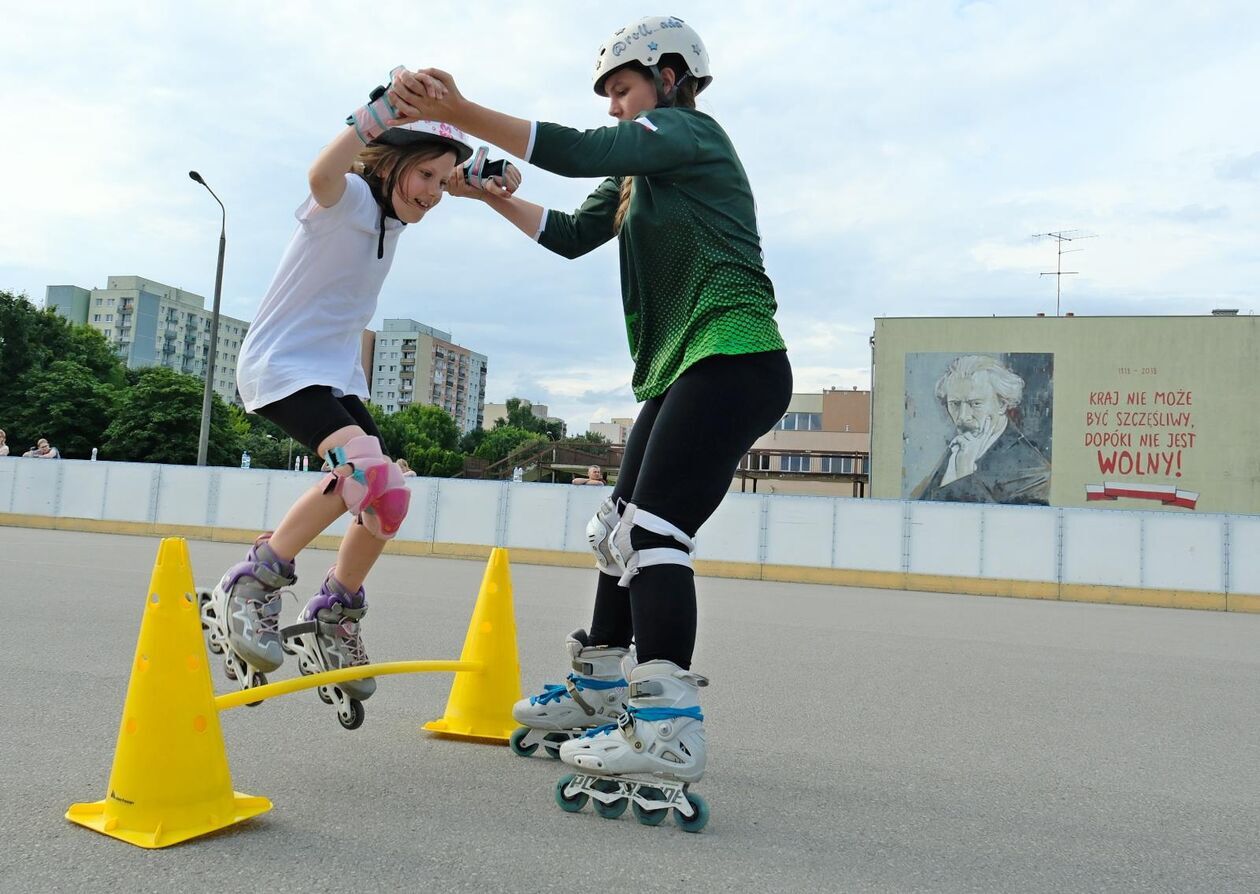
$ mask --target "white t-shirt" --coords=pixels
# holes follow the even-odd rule
[[[366,400],[370,396],[361,363],[361,334],[374,316],[382,284],[391,266],[402,222],[386,217],[383,259],[377,259],[380,209],[363,178],[347,172],[345,193],[334,207],[322,208],[311,195],[294,213],[299,223],[238,354],[237,384],[246,409],[251,412],[312,385],[328,385],[337,396],[352,394]]]

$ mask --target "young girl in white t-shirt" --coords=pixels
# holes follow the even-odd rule
[[[260,536],[244,560],[228,570],[214,590],[203,597],[202,616],[214,651],[224,653],[226,673],[244,688],[264,684],[264,674],[280,667],[284,653],[298,654],[300,671],[308,673],[367,664],[359,623],[368,608],[362,583],[389,539],[396,535],[408,510],[409,494],[400,469],[384,454],[380,434],[363,402],[369,394],[360,356],[360,336],[375,314],[378,296],[404,225],[418,223],[441,199],[448,179],[475,154],[458,128],[436,122],[400,118],[390,101],[391,93],[381,86],[319,155],[309,171],[310,194],[295,213],[299,223],[242,346],[238,361],[238,387],[247,410],[266,417],[326,460],[333,470],[294,504],[274,531]],[[347,510],[356,518],[341,543],[336,563],[301,613],[298,624],[279,630],[280,590],[296,582],[294,559],[299,552]],[[375,681],[369,678],[319,688],[322,700],[336,704],[342,725],[353,729],[363,721],[362,701],[374,693]],[[487,163],[484,146],[463,174],[494,194],[509,195],[520,183],[519,171],[504,162]],[[425,86],[438,97],[446,88],[425,75]]]

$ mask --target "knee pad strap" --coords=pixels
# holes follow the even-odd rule
[[[683,531],[665,519],[645,511],[631,503],[626,505],[610,540],[610,551],[623,571],[619,582],[621,586],[628,586],[631,579],[644,567],[666,564],[675,564],[693,568],[692,557],[695,551],[695,541]],[[679,548],[659,547],[635,549],[631,541],[631,533],[635,526],[659,535],[671,537],[679,544]]]

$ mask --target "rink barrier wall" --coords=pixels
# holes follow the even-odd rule
[[[1260,613],[1260,516],[914,502],[828,497],[731,493],[697,537],[696,571],[705,576],[933,592]],[[273,529],[296,498],[318,480],[318,473],[124,463],[0,458],[0,525],[250,543],[260,531]],[[387,553],[486,560],[494,547],[509,547],[514,563],[592,568],[584,527],[607,492],[601,487],[414,477],[410,513]],[[340,519],[314,545],[334,549],[350,519]]]

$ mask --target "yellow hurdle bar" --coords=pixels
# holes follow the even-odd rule
[[[328,684],[394,674],[452,672],[480,672],[484,670],[484,663],[477,661],[443,660],[418,660],[370,664],[318,673],[281,681],[218,696],[214,700],[216,708],[221,711]]]

